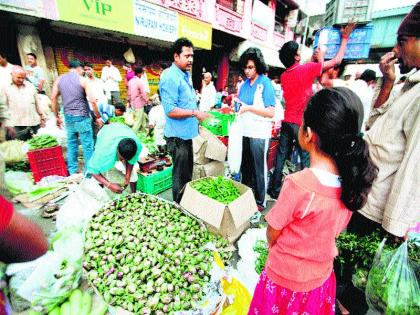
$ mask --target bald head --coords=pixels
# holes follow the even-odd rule
[[[26,78],[26,73],[24,69],[22,67],[18,66],[13,66],[12,71],[12,80],[15,85],[19,86],[23,85],[24,82]]]

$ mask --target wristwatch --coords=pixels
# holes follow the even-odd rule
[[[196,117],[195,112],[194,114],[195,110],[192,110],[191,118],[192,117]]]

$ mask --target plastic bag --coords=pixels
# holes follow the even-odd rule
[[[239,115],[235,120],[230,126],[229,131],[228,154],[228,163],[232,174],[236,174],[240,172],[240,169],[242,161],[242,140],[243,136],[242,125],[242,120]]]
[[[75,185],[71,187],[72,192],[58,212],[56,217],[57,229],[59,231],[70,226],[83,227],[87,223],[97,210],[98,210],[107,202],[112,200],[102,187],[100,187],[97,181],[91,178],[92,179],[84,179],[79,185]]]
[[[37,187],[33,184],[33,180],[30,174],[30,173],[23,172],[17,171],[7,171],[5,174],[5,178],[6,186],[12,195],[18,195],[24,193],[28,193],[32,191]]]
[[[4,160],[6,164],[14,163],[28,160],[26,154],[23,149],[22,151],[23,146],[25,143],[24,141],[16,140],[10,140],[12,141],[7,141],[0,143],[0,150],[2,153]]]
[[[418,270],[418,264],[409,260],[408,253],[408,241],[406,241],[395,250],[384,250],[385,240],[384,238],[378,249],[371,269],[369,273],[366,289],[366,297],[369,307],[383,314],[390,315],[403,314],[408,315],[413,314],[420,314],[420,291],[418,281],[413,270]]]
[[[129,126],[133,126],[135,122],[135,111],[131,109],[127,109],[123,116],[125,119],[125,123]]]

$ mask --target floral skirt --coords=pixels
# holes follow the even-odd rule
[[[261,275],[258,283],[255,289],[248,315],[264,315],[271,314],[294,315],[331,315],[335,314],[336,279],[333,271],[330,277],[325,281],[323,285],[308,292],[295,292],[280,286],[271,281],[264,270]]]

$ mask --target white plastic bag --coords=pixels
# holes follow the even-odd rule
[[[100,187],[97,181],[91,178],[92,179],[84,179],[79,185],[75,185],[70,188],[72,192],[58,212],[56,217],[57,229],[59,231],[70,226],[83,227],[87,223],[97,210],[98,210],[107,202],[112,200],[102,187]]]
[[[232,174],[236,174],[240,172],[240,170],[242,159],[242,140],[243,136],[242,121],[241,116],[237,116],[234,122],[230,126],[229,131],[228,154],[228,163]]]

